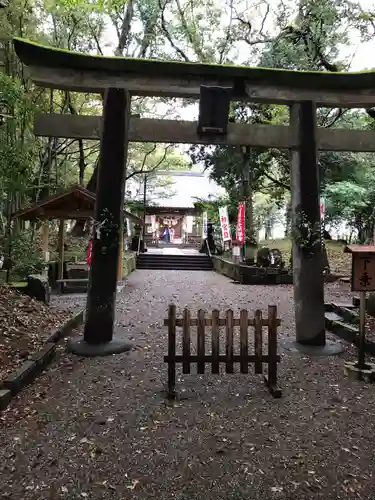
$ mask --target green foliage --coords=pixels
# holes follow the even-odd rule
[[[280,208],[279,204],[275,198],[268,194],[261,193],[257,193],[254,197],[254,225],[257,230],[259,230],[264,226],[270,228],[276,223],[280,221]]]
[[[32,114],[35,110],[27,94],[18,81],[3,73],[0,73],[0,107],[5,113],[11,117],[0,129],[0,189],[7,192],[20,191],[26,189],[29,180],[30,170],[30,162],[35,151],[30,137],[26,137],[18,133],[20,128],[31,122]]]
[[[308,0],[299,4],[294,13],[295,17],[292,23],[293,13],[281,2],[276,15],[278,34],[269,44],[265,45],[258,62],[261,67],[319,71],[338,71],[346,69],[346,62],[338,59],[342,47],[350,43],[348,36],[350,30],[358,28],[363,36],[365,22],[371,22],[374,16],[368,15],[364,16],[357,4],[349,4],[345,1],[325,0],[318,2]],[[321,152],[319,158],[322,190],[327,198],[327,223],[337,225],[344,221],[361,233],[363,239],[371,233],[374,222],[374,212],[373,208],[375,200],[371,187],[374,180],[373,171],[374,155],[361,155],[349,153]],[[250,169],[250,180],[253,191],[271,196],[276,211],[278,206],[285,204],[285,197],[290,189],[290,158],[288,152],[275,150],[261,151],[254,148],[251,152],[248,164]],[[212,178],[226,189],[231,198],[237,202],[244,197],[241,187],[244,174],[244,163],[240,148],[218,146],[213,148],[201,147],[193,147],[190,153],[194,161],[200,161],[210,170]],[[282,106],[248,105],[235,103],[231,109],[231,121],[245,123],[257,123],[288,124],[288,110]],[[374,119],[362,111],[340,110],[321,110],[317,114],[318,126],[366,129],[375,129]],[[258,226],[268,218],[263,209],[256,216],[254,204],[254,225]]]
[[[31,129],[35,111],[78,114],[101,114],[102,102],[99,96],[44,90],[34,87],[28,80],[9,43],[12,36],[20,36],[61,48],[89,53],[123,55],[215,63],[228,63],[320,71],[333,71],[347,69],[348,61],[340,56],[340,51],[349,47],[349,33],[354,31],[364,39],[368,39],[375,13],[345,0],[306,0],[296,5],[281,1],[276,5],[229,2],[225,9],[212,0],[180,0],[173,2],[154,0],[42,0],[33,5],[16,0],[0,11],[0,48],[5,48],[5,73],[0,73],[0,106],[15,117],[0,129],[0,237],[4,235],[7,207],[11,202],[14,208],[52,193],[65,186],[78,182],[89,183],[97,165],[99,149],[97,141],[35,138]],[[202,202],[213,220],[219,203],[227,204],[231,222],[236,220],[238,202],[243,198],[242,185],[248,168],[254,203],[254,226],[274,220],[289,194],[290,176],[289,152],[274,150],[265,151],[253,149],[246,165],[241,149],[219,146],[214,148],[193,148],[190,154],[194,163],[202,163],[210,170],[212,178],[227,191],[228,199],[212,203]],[[373,209],[375,198],[372,188],[374,156],[345,153],[325,152],[319,155],[322,188],[327,199],[327,222],[337,224],[345,220],[364,237],[370,233],[374,220]],[[177,148],[169,147],[167,151],[162,147],[132,144],[129,150],[127,170],[128,180],[141,198],[144,173],[191,168],[190,163]],[[236,104],[231,107],[230,120],[240,123],[288,124],[288,108],[274,105]],[[317,118],[319,126],[368,129],[375,130],[375,124],[370,112],[320,109]],[[162,99],[133,98],[132,111],[145,116],[169,115],[173,106],[175,115],[187,102],[172,102],[172,106]],[[170,176],[148,175],[148,202],[154,202],[159,197],[166,197],[172,188]],[[110,32],[112,47],[107,45]]]
[[[366,242],[372,239],[375,220],[375,166],[367,162],[357,165],[357,169],[351,179],[339,181],[327,185],[325,191],[327,203],[327,220],[334,225],[345,222],[350,227],[358,232],[358,237],[361,242]]]
[[[12,279],[26,279],[28,275],[42,272],[44,267],[40,245],[40,241],[33,239],[30,231],[22,231],[12,239],[12,251],[11,256],[12,266],[11,273]]]
[[[194,204],[195,207],[198,213],[198,214],[202,215],[205,212],[207,212],[207,217],[208,221],[213,223],[214,224],[219,224],[219,207],[224,205],[221,205],[217,202],[213,202],[206,200],[197,200]]]

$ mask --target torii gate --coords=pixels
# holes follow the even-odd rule
[[[101,355],[124,351],[131,347],[123,339],[113,339],[113,333],[120,229],[128,141],[209,144],[224,144],[270,148],[288,148],[291,152],[292,215],[294,228],[299,226],[302,213],[311,228],[319,227],[320,219],[317,150],[356,151],[375,151],[375,133],[340,129],[319,129],[316,125],[316,110],[317,106],[335,108],[372,107],[375,102],[375,72],[351,73],[327,73],[241,67],[85,55],[47,47],[15,38],[15,50],[20,59],[28,68],[31,79],[39,86],[79,92],[104,93],[104,117],[89,117],[62,115],[45,115],[36,117],[35,130],[36,135],[77,138],[100,139],[100,161],[98,175],[96,214],[97,230],[93,246],[93,254],[84,338],[70,343],[71,351],[81,355]],[[326,344],[324,309],[324,285],[321,244],[315,245],[311,252],[306,252],[299,240],[293,242],[293,267],[295,298],[296,346],[303,350],[311,347],[321,353],[336,351]],[[201,97],[201,112],[204,94],[206,101],[199,123],[168,120],[148,120],[130,117],[131,95],[196,98]],[[224,123],[230,100],[290,105],[290,126],[249,125]],[[207,95],[222,96],[213,103],[207,107]]]

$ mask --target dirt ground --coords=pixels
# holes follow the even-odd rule
[[[23,363],[35,352],[43,346],[48,336],[56,329],[69,319],[71,314],[64,303],[64,310],[54,307],[49,307],[42,303],[35,300],[8,287],[0,286],[0,381],[4,380],[10,373],[16,370]]]
[[[119,333],[134,342],[135,350],[130,353],[105,358],[83,359],[66,354],[63,345],[55,363],[33,386],[25,390],[0,417],[0,498],[16,500],[141,499],[221,500],[294,499],[373,499],[375,495],[374,458],[375,404],[374,387],[347,379],[343,373],[344,359],[353,360],[356,352],[347,344],[345,353],[339,357],[312,359],[281,351],[280,382],[283,398],[276,401],[269,395],[259,375],[198,375],[179,376],[178,385],[183,397],[172,406],[166,401],[163,390],[166,379],[166,367],[162,360],[166,350],[166,329],[162,326],[169,302],[176,302],[180,311],[185,305],[195,312],[199,308],[224,310],[232,307],[237,317],[239,308],[260,309],[266,314],[268,304],[276,304],[282,321],[279,331],[280,339],[294,336],[292,286],[241,286],[214,272],[138,271],[131,275],[124,290],[118,295],[117,322]],[[346,288],[331,283],[326,289],[327,300],[346,300],[350,295]]]

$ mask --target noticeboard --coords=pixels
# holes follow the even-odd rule
[[[353,252],[352,255],[352,291],[359,292],[366,292],[375,291],[375,253],[367,253],[361,252],[357,253]]]

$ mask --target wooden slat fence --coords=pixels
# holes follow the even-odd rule
[[[254,364],[254,374],[263,374],[263,363],[268,364],[268,371],[264,379],[273,397],[281,397],[281,391],[277,385],[277,363],[280,362],[280,357],[277,353],[277,328],[281,323],[277,316],[277,306],[268,306],[268,317],[263,319],[261,310],[256,310],[252,319],[247,310],[240,310],[240,318],[235,318],[232,310],[227,310],[224,318],[220,318],[219,310],[213,310],[211,317],[206,317],[206,312],[200,308],[196,318],[192,318],[189,309],[184,309],[182,318],[176,318],[176,305],[170,304],[168,312],[168,318],[164,320],[164,325],[168,327],[168,355],[163,358],[168,365],[168,396],[174,398],[176,394],[175,390],[176,380],[176,363],[182,363],[182,374],[190,374],[190,367],[192,363],[196,363],[198,374],[204,374],[207,363],[211,364],[211,374],[220,374],[220,363],[224,363],[226,373],[234,373],[234,364],[239,363],[240,373],[249,373],[249,364]],[[177,326],[182,328],[182,354],[176,354],[176,348],[177,344],[176,331]],[[240,347],[239,355],[234,353],[234,327],[239,327]],[[196,327],[197,335],[196,354],[191,354],[191,327]],[[220,354],[220,327],[225,327],[225,355]],[[206,326],[211,328],[211,354],[206,354]],[[263,354],[263,327],[268,327],[268,354]],[[253,327],[254,339],[254,352],[249,355],[249,327]]]

